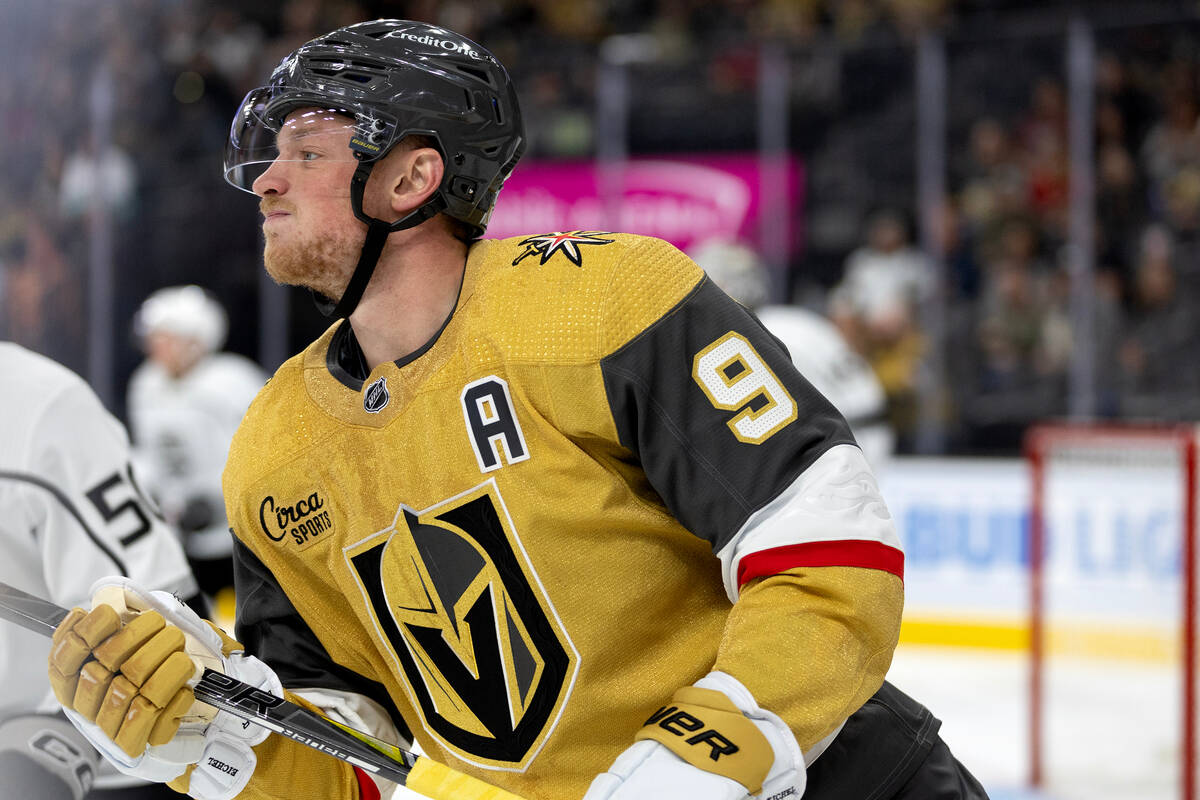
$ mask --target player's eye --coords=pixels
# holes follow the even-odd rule
[[[305,150],[300,152],[300,157],[302,161],[313,161],[319,158],[321,154],[309,150]]]

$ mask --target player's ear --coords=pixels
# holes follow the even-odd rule
[[[433,192],[440,186],[444,173],[444,165],[440,154],[436,149],[429,147],[420,147],[398,153],[400,157],[398,167],[392,176],[389,195],[391,210],[398,219],[425,203]]]

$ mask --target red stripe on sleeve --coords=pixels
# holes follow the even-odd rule
[[[360,800],[380,800],[381,796],[378,787],[373,780],[368,774],[358,767],[353,767],[359,786],[359,794]]]
[[[793,568],[802,567],[845,566],[879,569],[896,575],[903,580],[904,554],[900,549],[879,542],[862,540],[835,540],[786,545],[749,554],[742,558],[738,567],[738,584],[739,588],[755,578],[777,574]]]

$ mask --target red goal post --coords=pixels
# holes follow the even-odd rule
[[[1108,425],[1052,423],[1037,425],[1027,431],[1023,443],[1031,480],[1029,534],[1030,687],[1029,718],[1030,748],[1030,784],[1040,788],[1045,780],[1044,707],[1043,687],[1046,651],[1045,555],[1047,551],[1047,476],[1049,465],[1057,459],[1070,459],[1070,463],[1122,470],[1149,464],[1178,467],[1182,502],[1180,523],[1182,533],[1181,652],[1182,686],[1181,797],[1185,800],[1196,800],[1196,606],[1197,448],[1200,427],[1191,425],[1113,424]]]

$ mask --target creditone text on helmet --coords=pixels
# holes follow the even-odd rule
[[[480,53],[471,48],[469,44],[465,42],[461,42],[450,39],[439,39],[427,34],[419,36],[407,32],[399,34],[400,38],[410,41],[422,44],[436,46],[449,51],[458,52],[476,58],[481,58]]]

